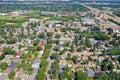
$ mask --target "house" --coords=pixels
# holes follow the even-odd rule
[[[28,76],[25,72],[24,70],[21,74],[20,79],[23,80],[27,80]]]
[[[67,64],[65,60],[60,60],[59,66],[60,68],[59,69],[59,73],[62,73],[63,72],[63,68],[68,66],[67,65]]]
[[[93,45],[97,43],[97,40],[96,40],[92,38],[88,39],[90,40],[91,45]]]
[[[36,75],[37,73],[38,75],[38,69],[34,68],[32,72],[32,74]]]
[[[81,55],[81,58],[83,61],[88,60],[88,56],[83,55],[82,57]]]
[[[18,16],[22,14],[24,14],[28,11],[22,10],[16,10],[18,11],[14,11],[9,13],[10,15],[10,16],[14,17]]]
[[[36,80],[36,75],[28,75],[28,78],[25,80]]]
[[[89,77],[94,77],[95,76],[95,72],[93,70],[89,70],[87,71],[86,71]]]
[[[29,44],[31,44],[32,41],[28,38],[26,38],[23,40]]]
[[[114,65],[116,65],[116,62],[113,60],[111,60],[111,63]]]
[[[38,57],[41,58],[43,56],[44,52],[44,50],[40,50],[42,51],[39,51],[39,53]]]
[[[40,59],[38,58],[36,58],[33,63],[32,66],[32,68],[34,68],[38,69],[40,65]]]
[[[61,57],[61,59],[65,60],[66,59],[68,55],[67,54],[63,54],[59,56]]]
[[[93,60],[97,60],[99,58],[96,56],[91,56],[89,57]]]
[[[24,54],[29,54],[29,51],[25,51]]]
[[[59,44],[61,47],[64,46],[65,41],[60,40],[59,43]]]
[[[64,47],[60,47],[60,51],[63,51],[64,49]]]
[[[62,21],[54,21],[54,25],[52,26],[57,27],[63,26],[62,25]]]
[[[102,56],[99,56],[98,59],[99,64],[100,63],[104,60],[106,59]]]
[[[20,58],[24,52],[25,51],[18,51],[18,53],[16,55],[17,58]]]
[[[100,17],[101,15],[98,13],[97,13],[92,14],[96,17]]]
[[[45,24],[50,26],[48,27],[58,27],[62,25],[62,21],[58,21],[54,20],[55,21],[46,21],[46,23]]]
[[[39,53],[39,54],[43,54],[44,52],[42,49]]]
[[[19,58],[15,58],[11,61],[13,62],[9,65],[8,64],[8,68],[15,68],[20,59]]]
[[[62,16],[60,15],[65,16],[75,16],[76,14],[76,12],[65,11],[62,11],[58,12],[59,16]]]
[[[16,67],[17,63],[13,63],[13,61],[9,66],[8,64],[8,68],[12,68],[12,69]]]
[[[37,44],[38,47],[42,46],[40,45],[42,44]]]
[[[31,18],[30,17],[29,22],[34,22],[32,23],[37,22],[40,20],[35,18]]]
[[[60,31],[60,28],[55,28],[54,31],[56,32]]]
[[[41,14],[44,15],[56,15],[58,13],[54,12],[53,12],[41,11]]]
[[[33,63],[32,66],[33,69],[32,74],[36,75],[38,72],[38,71],[40,64],[40,59],[38,58],[36,58]]]
[[[97,75],[96,74],[95,71],[86,66],[84,68],[87,73],[89,77],[93,77]]]
[[[14,58],[12,62],[14,63],[18,63],[20,59],[18,58]]]
[[[17,72],[16,79],[25,80],[35,80],[36,76],[37,75],[31,74],[31,75],[24,73],[26,72],[21,69]]]
[[[120,37],[120,33],[119,34],[118,32],[117,37]]]
[[[9,16],[15,17],[20,15],[19,12],[15,11],[13,12],[8,13],[11,15]]]
[[[0,80],[10,80],[8,78],[8,74],[4,73],[0,73]]]
[[[77,59],[79,62],[81,59],[81,57],[79,55]]]
[[[9,61],[12,57],[13,59],[13,55],[5,55],[5,58],[1,61],[4,62],[9,63]]]
[[[88,25],[94,24],[93,20],[87,17],[85,18],[83,18],[83,22],[84,26],[86,24],[90,24]]]
[[[8,68],[3,72],[9,74],[11,72],[11,68]]]
[[[42,43],[43,45],[47,43],[47,40],[45,39],[41,41],[43,42]]]
[[[1,13],[0,15],[3,16],[9,16],[11,14],[5,13]]]
[[[111,27],[109,28],[111,28],[113,33],[120,33],[120,26],[115,25]]]

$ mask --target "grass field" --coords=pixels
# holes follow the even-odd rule
[[[7,16],[0,16],[0,27],[9,27],[9,26],[13,27],[17,27],[21,25],[22,23],[28,19],[27,16],[21,16],[23,15],[15,17]]]

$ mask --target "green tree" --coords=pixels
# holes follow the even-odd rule
[[[7,40],[7,44],[13,44],[17,42],[17,40],[15,38],[11,38]]]
[[[88,76],[88,74],[84,72],[80,71],[79,71],[75,73],[76,76],[75,80],[87,80]]]
[[[57,59],[58,57],[57,53],[54,53],[51,55],[51,59]]]
[[[52,37],[53,33],[51,32],[47,32],[47,35],[48,37]]]
[[[15,67],[20,68],[24,65],[23,64],[19,64],[21,63],[17,64],[18,65]]]
[[[64,79],[73,80],[75,79],[75,74],[72,72],[70,67],[65,67],[64,66],[63,71],[60,75],[60,80],[66,80]]]
[[[110,38],[110,36],[109,36],[104,33],[98,33],[94,36],[96,40],[109,40]]]
[[[49,44],[54,42],[53,41],[52,39],[51,39],[49,39],[47,43]]]
[[[5,41],[4,40],[0,40],[0,44],[3,44]]]
[[[39,45],[39,40],[37,39],[38,40],[34,40],[33,44],[35,47],[38,43]]]
[[[2,71],[6,69],[8,65],[7,63],[3,62],[1,63],[0,64],[0,70],[2,70]]]
[[[46,35],[42,32],[38,34],[38,38],[44,38],[45,36]]]
[[[38,51],[42,50],[43,49],[39,46],[37,46],[36,49]]]
[[[7,55],[8,54],[16,55],[14,54],[16,54],[15,50],[11,49],[13,48],[7,47],[9,48],[3,48],[3,53]]]
[[[73,56],[72,61],[73,59],[74,64],[77,64],[78,62],[78,56]]]
[[[14,79],[15,73],[16,72],[12,71],[8,74],[8,76],[10,80],[13,79]]]
[[[40,70],[36,77],[37,80],[45,80],[46,79],[46,75],[45,75],[44,71]]]
[[[52,47],[52,45],[50,44],[46,44],[45,48],[47,49],[51,49]]]
[[[27,75],[28,74],[32,74],[33,68],[31,66],[27,65],[26,70]]]
[[[61,34],[57,34],[56,33],[55,38],[60,38],[61,36]]]

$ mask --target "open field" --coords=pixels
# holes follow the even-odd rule
[[[27,16],[19,16],[15,17],[7,16],[0,16],[0,25],[1,27],[5,27],[9,26],[16,27],[20,26],[23,22],[27,20]]]

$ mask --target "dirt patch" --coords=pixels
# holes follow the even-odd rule
[[[5,25],[13,25],[14,23],[7,22]]]

